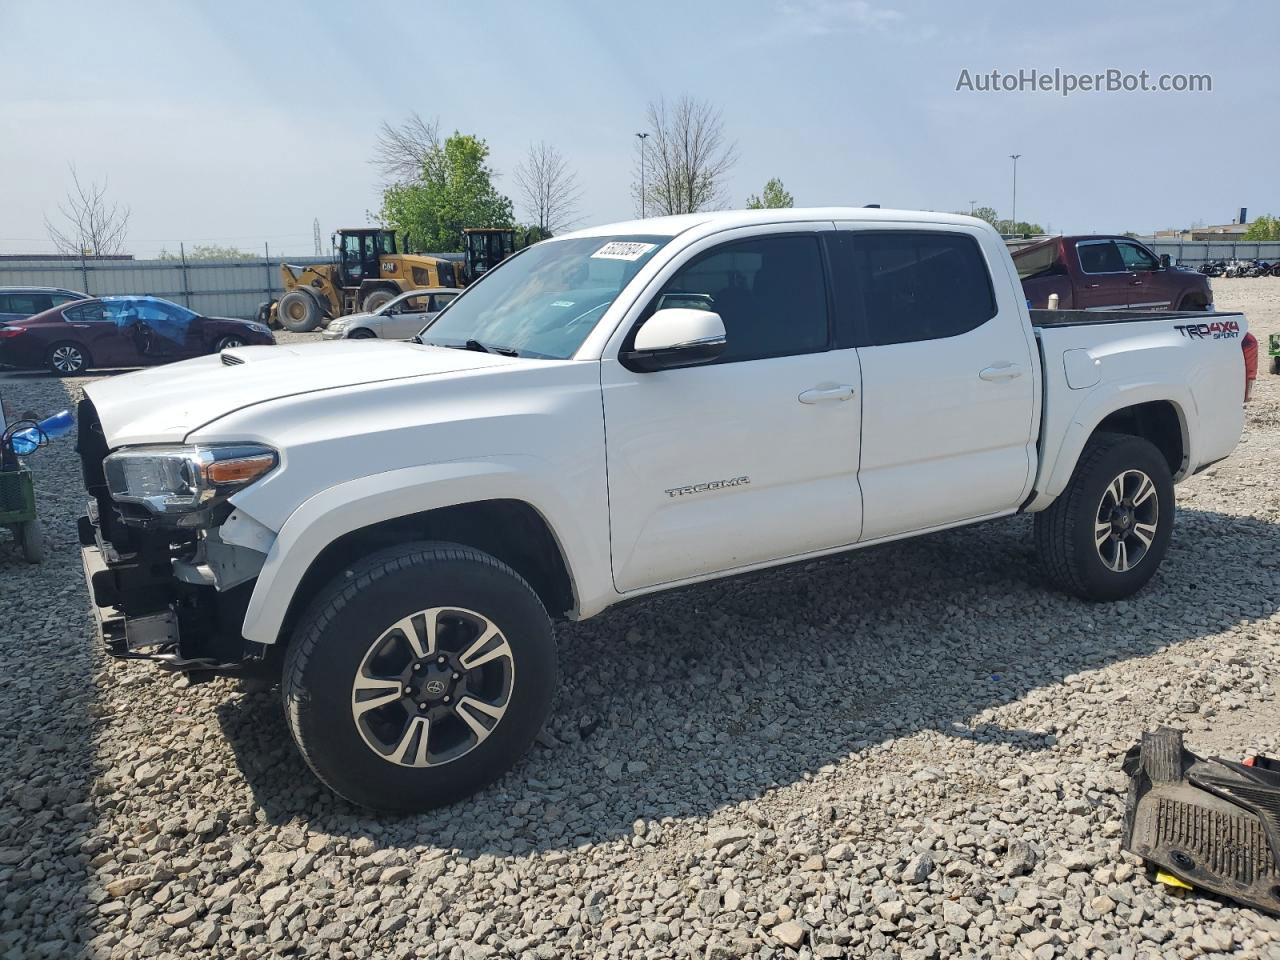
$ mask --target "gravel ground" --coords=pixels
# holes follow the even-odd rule
[[[51,557],[42,567],[25,567],[8,541],[0,542],[0,648],[8,664],[0,685],[0,957],[669,957],[1188,957],[1214,953],[1280,958],[1280,922],[1205,895],[1173,896],[1119,848],[1125,779],[1117,768],[1141,730],[1165,723],[1185,729],[1191,749],[1232,755],[1280,749],[1276,690],[1280,633],[1280,379],[1262,376],[1237,456],[1179,487],[1179,524],[1163,570],[1135,600],[1094,606],[1049,592],[1035,562],[1027,517],[651,599],[559,631],[564,686],[548,731],[516,771],[469,802],[421,818],[374,818],[319,789],[292,747],[276,693],[245,693],[225,679],[194,687],[147,665],[109,662],[95,646],[77,557],[74,518],[82,498],[71,443],[63,441],[35,458]],[[1246,309],[1256,333],[1280,331],[1280,279],[1214,280],[1219,306]],[[0,387],[15,410],[57,411],[82,384],[11,372]]]

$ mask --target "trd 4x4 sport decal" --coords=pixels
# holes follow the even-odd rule
[[[1174,329],[1178,330],[1185,337],[1199,339],[1230,339],[1239,337],[1240,333],[1239,321],[1229,320],[1205,323],[1182,325],[1175,325]]]

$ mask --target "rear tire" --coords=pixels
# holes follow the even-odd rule
[[[1154,574],[1167,552],[1174,524],[1175,502],[1169,466],[1161,452],[1146,439],[1123,434],[1098,433],[1086,444],[1069,484],[1048,509],[1035,515],[1035,540],[1040,559],[1050,579],[1062,590],[1091,601],[1116,601],[1136,593]]]
[[[387,303],[397,295],[395,292],[383,289],[373,291],[366,295],[361,304],[361,311],[368,313],[372,313]]]
[[[46,364],[52,373],[57,376],[75,376],[87,372],[91,365],[91,358],[88,351],[80,344],[68,340],[51,345],[46,354]]]
[[[392,813],[417,813],[461,799],[499,778],[525,753],[550,711],[557,680],[557,653],[550,621],[536,593],[516,572],[490,555],[461,545],[419,541],[382,551],[352,565],[317,595],[295,631],[285,655],[282,690],[287,721],[298,748],[319,779],[352,803]]]
[[[304,289],[295,289],[284,294],[278,302],[277,315],[282,326],[292,332],[299,333],[309,332],[319,326],[323,318],[323,312],[317,299]]]

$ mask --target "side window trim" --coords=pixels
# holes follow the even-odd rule
[[[1116,248],[1116,254],[1121,260],[1123,267],[1123,258],[1119,251],[1116,241],[1109,239],[1101,240],[1076,241],[1076,247],[1077,261],[1082,273],[1092,276],[1114,275],[1132,272],[1126,268],[1116,271],[1090,271],[1085,268],[1081,250],[1084,246],[1097,246],[1110,245]]]
[[[824,291],[823,301],[826,311],[826,343],[816,350],[804,350],[736,360],[715,360],[689,366],[680,369],[694,369],[705,366],[720,365],[828,352],[838,348],[835,343],[835,319],[832,307],[832,279],[822,238],[823,234],[832,232],[829,225],[814,223],[811,230],[784,231],[773,233],[762,233],[728,239],[696,252],[678,264],[668,278],[662,282],[650,297],[622,341],[620,352],[632,350],[638,329],[657,311],[665,286],[689,267],[732,246],[769,240],[799,237],[811,238],[815,244]]]

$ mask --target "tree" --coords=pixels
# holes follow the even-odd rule
[[[966,211],[953,211],[958,214],[973,216],[989,223],[999,232],[1003,234],[1028,234],[1037,235],[1047,233],[1046,228],[1039,224],[1025,221],[1018,221],[1015,225],[1007,219],[1001,219],[994,208],[984,206],[975,208],[972,212]]]
[[[637,208],[648,214],[667,215],[722,208],[724,204],[724,179],[736,160],[736,146],[725,138],[721,113],[709,103],[685,96],[669,106],[664,98],[649,104],[647,115],[648,137],[641,140],[633,193]]]
[[[123,252],[131,209],[107,201],[107,182],[82,184],[75,166],[71,165],[70,169],[73,181],[73,190],[68,193],[65,204],[59,204],[59,212],[66,222],[60,228],[45,218],[46,229],[56,249],[62,254],[82,256],[108,256]]]
[[[746,209],[766,209],[789,208],[794,206],[794,198],[784,187],[782,181],[778,178],[771,178],[766,184],[761,195],[752,195],[747,198]]]
[[[189,261],[236,260],[255,259],[258,255],[230,246],[221,246],[214,244],[196,244],[186,251],[185,258]],[[182,253],[172,253],[163,247],[156,258],[162,260],[178,260],[182,258]]]
[[[576,174],[570,169],[563,156],[552,146],[544,142],[530,145],[526,158],[515,170],[515,177],[520,189],[522,204],[532,223],[543,236],[552,236],[577,222],[577,207],[580,195]]]
[[[1275,241],[1280,240],[1280,217],[1268,215],[1264,215],[1256,218],[1254,222],[1250,224],[1243,239],[1247,241]]]
[[[419,249],[446,252],[463,249],[463,228],[510,226],[514,220],[511,200],[497,191],[493,183],[495,173],[487,164],[489,149],[484,140],[456,132],[442,144],[428,151],[416,181],[396,183],[385,188],[380,216],[383,225],[408,234]]]
[[[438,119],[425,120],[415,112],[397,127],[386,121],[382,123],[371,161],[379,170],[387,184],[411,182],[419,177],[425,163],[432,152],[441,148]]]

